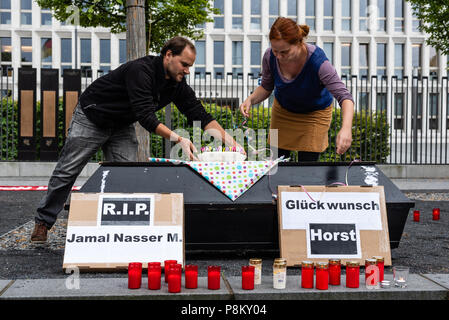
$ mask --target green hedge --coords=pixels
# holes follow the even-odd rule
[[[367,161],[375,161],[379,163],[384,163],[389,155],[389,127],[387,120],[386,113],[373,113],[359,112],[354,116],[353,125],[353,142],[350,150],[341,156],[335,154],[335,148],[336,135],[340,128],[340,108],[335,108],[329,133],[329,148],[321,154],[320,161],[350,161],[356,159]],[[0,109],[1,115],[1,160],[17,160],[18,128],[18,117],[17,102],[12,103],[10,99],[3,99]],[[206,109],[219,123],[224,128],[242,128],[243,117],[237,109],[232,112],[230,108],[213,104],[203,104]],[[268,136],[271,110],[261,106],[252,108],[252,113],[243,129],[250,128],[257,132],[256,129],[265,129]],[[185,128],[191,139],[193,136],[193,128],[188,126],[187,118],[172,104],[170,107],[171,119],[172,128]],[[156,157],[165,157],[163,150],[164,139],[156,134],[151,134],[151,156]],[[61,150],[64,140],[63,124],[64,120],[62,98],[59,104],[58,130],[59,136],[59,151]],[[37,156],[39,161],[40,137],[40,103],[37,101],[36,116],[36,136]],[[165,124],[165,107],[157,112],[157,118]],[[93,160],[99,160],[103,157],[100,150]],[[248,150],[247,139],[245,139],[245,149]],[[194,134],[203,134],[197,132]],[[203,145],[207,144],[206,140]]]

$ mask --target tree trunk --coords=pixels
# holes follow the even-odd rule
[[[126,0],[127,12],[127,61],[135,60],[146,55],[146,39],[145,16],[145,0]],[[142,127],[137,121],[135,127],[138,144],[137,161],[143,162],[148,160],[149,155],[150,157],[150,137],[149,132]]]

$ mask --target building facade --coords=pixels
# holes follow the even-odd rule
[[[448,57],[440,55],[435,49],[425,44],[426,35],[418,31],[419,22],[414,16],[409,3],[402,0],[215,0],[213,4],[222,13],[213,17],[214,21],[198,27],[204,29],[204,37],[196,42],[198,54],[193,72],[199,73],[210,72],[213,78],[218,73],[251,73],[256,74],[260,72],[262,55],[269,46],[268,34],[271,25],[278,16],[289,17],[301,24],[308,24],[311,30],[307,41],[322,47],[340,75],[374,76],[412,76],[414,68],[417,75],[436,77],[447,76]],[[51,11],[41,8],[32,0],[0,0],[0,29],[1,63],[5,73],[6,67],[56,68],[62,70],[66,68],[91,69],[94,77],[117,67],[126,61],[126,34],[111,34],[107,28],[82,28],[62,23],[52,17]]]

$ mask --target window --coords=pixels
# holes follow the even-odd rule
[[[260,31],[261,29],[261,0],[251,0],[251,9],[250,28],[251,30],[255,30]]]
[[[333,43],[331,42],[324,42],[323,45],[323,51],[325,52],[326,56],[331,64],[333,64]]]
[[[196,50],[195,71],[195,78],[199,77],[201,78],[205,78],[206,64],[206,52],[205,41],[201,40],[203,41],[196,41],[195,44]]]
[[[232,29],[243,29],[243,5],[242,0],[232,0]]]
[[[412,32],[422,32],[419,29],[421,25],[421,20],[419,20],[416,16],[415,12],[412,12]]]
[[[0,24],[11,24],[11,0],[0,0]]]
[[[439,121],[438,120],[439,100],[439,94],[434,92],[433,93],[429,93],[429,129],[434,130],[438,130]]]
[[[269,29],[271,29],[271,27],[274,22],[279,16],[279,1],[277,0],[269,0]]]
[[[287,3],[287,14],[288,18],[290,18],[295,21],[297,21],[297,0],[288,0]]]
[[[439,67],[439,54],[437,50],[434,47],[430,46],[429,49],[429,76],[431,80],[433,77],[437,77],[438,79],[439,73],[438,71]]]
[[[71,69],[72,67],[72,39],[70,38],[61,38],[61,77],[63,74],[63,70],[66,69]]]
[[[359,31],[367,31],[368,29],[368,0],[360,0],[359,21]]]
[[[23,25],[31,25],[32,23],[32,1],[30,0],[21,0],[20,5],[21,3],[21,10],[20,23]]]
[[[119,39],[119,63],[122,64],[127,62],[127,48],[126,39]]]
[[[315,0],[306,0],[306,24],[309,26],[310,30],[315,30]]]
[[[52,25],[52,15],[50,9],[44,8],[42,8],[41,11],[41,25]]]
[[[41,38],[41,67],[44,68],[52,68],[52,39],[50,38]]]
[[[404,1],[402,0],[394,0],[395,2],[395,19],[394,17],[395,25],[395,32],[404,32]]]
[[[412,44],[412,76],[416,76],[420,77],[422,74],[421,75],[422,70],[421,66],[422,50],[422,45],[420,44]],[[418,72],[416,73],[415,74],[415,69]]]
[[[107,74],[110,70],[111,68],[111,43],[110,39],[100,39],[100,68],[103,72],[103,74]]]
[[[214,70],[214,76],[217,78],[224,78],[224,41],[214,41]]]
[[[396,76],[400,79],[402,79],[404,71],[404,44],[395,44],[395,50],[394,57],[395,55],[394,71],[394,75]]]
[[[251,47],[250,68],[250,73],[254,73],[253,74],[254,77],[258,77],[258,76],[261,71],[261,42],[259,41],[251,41]]]
[[[324,2],[324,12],[323,29],[326,31],[332,31],[333,29],[333,0],[323,0]]]
[[[378,31],[386,31],[386,0],[377,0],[377,6],[378,10],[377,15],[378,13]]]
[[[32,62],[32,38],[30,37],[22,37],[21,40],[21,62],[22,62],[21,66],[31,66]]]
[[[369,44],[367,43],[361,43],[359,46],[359,72],[360,76],[368,76],[369,74]]]
[[[243,74],[243,41],[233,41],[232,44],[232,70],[233,78],[237,78],[239,73]]]
[[[351,14],[351,0],[342,0],[342,22],[341,27],[343,31],[351,31],[351,23],[352,19]]]
[[[386,53],[387,44],[383,43],[378,43],[377,46],[377,73],[376,71],[377,76],[387,76],[386,72],[387,66],[386,56],[387,52]]]
[[[11,38],[9,37],[0,37],[0,49],[1,51],[0,60],[2,71],[0,76],[6,76],[10,73],[8,73],[8,68],[11,67],[12,59],[12,53]]]
[[[405,102],[404,97],[404,93],[402,92],[395,92],[394,95],[394,129],[398,130],[402,130],[404,127],[404,106]],[[395,85],[398,83],[394,83]]]
[[[351,43],[342,43],[341,46],[341,72],[342,76],[345,75],[350,78],[351,72]]]
[[[82,77],[92,77],[91,62],[92,64],[91,57],[91,39],[80,39],[80,46],[81,52],[80,56],[81,68],[81,73]]]
[[[214,28],[217,29],[223,29],[224,27],[224,0],[214,0],[214,8],[219,9],[220,13],[219,15],[215,15],[214,18]]]

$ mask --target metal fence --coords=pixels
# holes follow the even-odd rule
[[[401,79],[396,77],[369,77],[343,76],[342,80],[352,94],[355,101],[355,108],[353,132],[353,144],[344,157],[336,157],[335,140],[341,118],[338,108],[334,108],[333,121],[329,133],[329,147],[321,156],[328,161],[340,161],[362,157],[362,161],[374,161],[392,164],[449,164],[448,154],[449,150],[448,138],[449,122],[449,101],[448,78],[406,77]],[[259,75],[247,74],[226,74],[196,73],[188,76],[187,81],[204,104],[220,110],[226,109],[231,115],[223,124],[225,128],[234,128],[244,121],[237,108],[259,84]],[[19,134],[19,113],[17,103],[20,90],[18,80],[11,67],[0,71],[0,114],[1,118],[0,135],[0,161],[17,161],[17,142]],[[269,128],[273,95],[269,99],[253,107],[251,116],[253,121],[266,123]],[[187,126],[187,122],[179,122],[179,118],[174,117],[175,107],[170,105],[165,107],[165,124],[173,129]],[[102,73],[93,74],[91,70],[82,70],[80,84],[81,92]],[[37,100],[40,100],[41,81],[37,78],[36,85]],[[170,148],[170,142],[166,140],[163,154],[154,154],[154,156],[163,156]],[[63,80],[60,76],[59,97],[63,96]],[[384,153],[382,157],[378,157],[380,152]],[[335,100],[334,106],[339,105]]]

